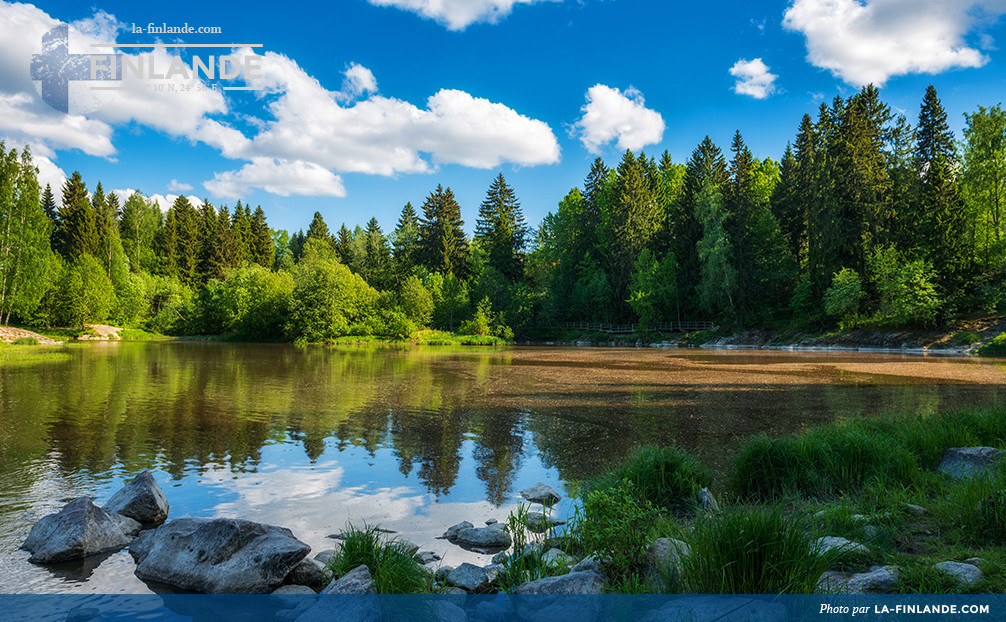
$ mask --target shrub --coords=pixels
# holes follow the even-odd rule
[[[329,569],[337,575],[342,575],[361,565],[367,565],[379,594],[398,594],[427,593],[433,590],[430,575],[417,563],[400,542],[383,538],[376,527],[366,527],[359,529],[350,525],[346,529],[341,547],[328,565]]]
[[[639,491],[632,482],[626,479],[608,487],[592,491],[584,498],[582,514],[578,508],[572,522],[572,529],[583,551],[597,553],[600,558],[608,560],[607,564],[614,575],[630,574],[641,569],[644,559],[645,552],[652,539],[654,527],[659,515],[658,511],[649,501],[642,499]]]
[[[978,354],[985,356],[1006,356],[1006,333],[1002,333],[991,340],[990,342],[978,349]]]
[[[39,343],[37,339],[33,337],[20,337],[12,342],[13,345],[28,345],[32,346],[39,345]]]
[[[814,593],[819,575],[827,568],[829,560],[816,552],[807,536],[805,525],[800,518],[786,516],[780,508],[766,509],[733,508],[720,513],[703,514],[697,521],[689,540],[692,552],[682,563],[682,580],[691,592],[713,594],[759,594]]]
[[[609,473],[596,479],[592,484],[592,489],[599,490],[617,486],[624,480],[630,481],[641,498],[659,508],[667,511],[680,512],[692,510],[695,506],[697,492],[709,483],[708,473],[694,457],[674,447],[663,447],[647,446],[636,448],[625,460]]]
[[[848,268],[844,268],[839,272],[834,274],[831,285],[824,295],[824,307],[827,315],[843,320],[848,319],[858,315],[862,301],[866,295],[862,288],[862,279],[856,271]]]

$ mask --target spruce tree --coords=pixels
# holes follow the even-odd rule
[[[420,221],[420,257],[422,262],[428,269],[446,274],[452,273],[462,280],[467,278],[469,250],[467,239],[463,231],[463,223],[459,206],[451,189],[439,185],[426,199],[423,206],[423,217]]]
[[[252,217],[250,226],[251,240],[251,258],[253,262],[267,268],[272,268],[275,258],[276,253],[275,244],[270,230],[267,223],[265,214],[261,206],[257,206]]]
[[[493,181],[481,205],[476,226],[475,238],[486,252],[489,264],[511,282],[515,282],[523,276],[524,251],[527,238],[527,227],[520,204],[513,189],[500,173]]]
[[[612,287],[618,310],[627,317],[629,310],[627,304],[629,279],[636,260],[641,252],[650,245],[659,230],[661,214],[653,197],[647,175],[648,162],[644,154],[637,158],[631,151],[627,150],[617,168],[615,186],[609,210],[609,221],[613,238],[607,253]]]
[[[55,201],[51,187],[51,185],[47,183],[43,193],[41,202],[43,211],[53,223],[55,223],[58,215],[58,207]]]
[[[353,236],[343,222],[335,238],[334,248],[337,256],[340,262],[347,266],[351,266],[354,262],[353,243]],[[308,239],[312,239],[309,230]],[[315,238],[319,240],[324,238]]]
[[[331,244],[331,236],[328,227],[320,213],[316,211],[306,233],[306,239],[311,240],[319,240]]]
[[[411,273],[417,259],[416,255],[419,243],[419,219],[411,202],[407,202],[403,208],[396,227],[392,235],[393,243],[393,255],[396,266],[396,273],[400,279]]]
[[[75,171],[63,186],[62,204],[57,221],[58,227],[55,237],[57,249],[64,258],[72,259],[84,254],[94,255],[98,245],[95,214],[88,198],[86,187],[79,172]]]

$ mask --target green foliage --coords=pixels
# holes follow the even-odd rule
[[[65,266],[55,285],[55,292],[53,321],[60,326],[81,326],[86,323],[105,320],[116,303],[116,299],[112,284],[99,262],[92,255],[83,254]]]
[[[294,289],[294,277],[287,272],[275,272],[256,264],[247,264],[242,268],[229,272],[223,280],[208,283],[205,290],[211,294],[203,299],[206,307],[199,312],[204,316],[219,318],[219,330],[206,331],[213,333],[222,332],[245,338],[268,340],[274,340],[283,337]]]
[[[425,287],[417,276],[411,275],[402,282],[399,291],[399,306],[406,317],[419,326],[425,326],[429,324],[433,316],[434,304],[433,297],[429,290]]]
[[[973,331],[963,331],[952,336],[952,340],[957,344],[967,346],[981,341],[982,339],[981,335]]]
[[[828,566],[828,559],[814,552],[804,523],[799,517],[786,515],[779,507],[768,509],[738,507],[715,513],[704,514],[697,519],[688,540],[692,553],[683,560],[682,579],[690,592],[704,594],[774,594],[815,593],[817,579]]]
[[[12,343],[12,345],[20,346],[21,345],[35,346],[39,345],[39,341],[33,337],[21,337],[16,339]]]
[[[824,309],[829,316],[846,321],[856,318],[859,314],[861,304],[866,295],[862,287],[862,279],[856,271],[848,268],[844,268],[833,276],[831,287],[824,294]]]
[[[371,574],[379,594],[411,594],[432,592],[432,581],[430,576],[407,552],[403,543],[393,539],[387,539],[374,527],[365,526],[362,530],[349,525],[344,532],[344,538],[340,547],[328,566],[338,577],[361,565],[366,565]]]
[[[619,486],[622,481],[632,482],[633,490],[639,494],[642,500],[662,510],[674,512],[686,512],[694,510],[698,491],[709,484],[709,476],[706,470],[694,457],[675,447],[642,446],[637,448],[613,470],[593,481],[591,487],[597,491]]]
[[[696,198],[696,216],[702,225],[703,235],[697,246],[701,277],[698,288],[703,307],[708,312],[715,315],[725,314],[730,315],[735,313],[735,301],[737,290],[737,275],[733,263],[733,247],[724,224],[728,217],[720,190],[714,185],[709,183],[703,186]]]
[[[981,544],[987,542],[1006,542],[1006,469],[1000,467],[988,472],[981,472],[950,488],[940,516],[942,524],[958,533],[970,544]]]
[[[885,324],[899,326],[910,324],[928,325],[933,323],[943,303],[935,288],[935,274],[929,264],[923,260],[907,261],[903,255],[893,248],[877,247],[869,259],[869,266],[872,278],[880,295],[880,307],[876,319]]]
[[[978,353],[983,356],[1006,356],[1006,333],[1002,333],[995,337],[986,344],[978,349]]]
[[[623,480],[606,488],[593,490],[584,497],[582,512],[578,508],[571,527],[584,551],[596,552],[601,559],[607,560],[606,564],[615,576],[641,571],[644,562],[645,552],[652,540],[654,526],[658,516],[658,510],[648,501],[641,498],[640,492],[630,480]]]

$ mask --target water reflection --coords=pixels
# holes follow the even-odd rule
[[[332,546],[326,535],[340,531],[348,520],[389,525],[425,548],[449,552],[457,564],[468,555],[434,539],[448,525],[463,520],[503,519],[518,490],[545,478],[574,493],[578,482],[593,476],[642,443],[680,444],[715,469],[723,469],[741,441],[755,433],[784,434],[835,419],[879,412],[935,412],[953,407],[999,401],[1006,372],[1003,366],[970,360],[936,360],[883,356],[640,350],[375,348],[341,349],[206,343],[123,343],[71,347],[68,359],[0,369],[0,558],[0,591],[145,591],[132,575],[128,554],[114,554],[97,568],[86,565],[65,572],[31,567],[17,548],[33,521],[81,493],[105,499],[131,474],[151,468],[166,489],[174,515],[239,516],[288,526],[316,550]]]

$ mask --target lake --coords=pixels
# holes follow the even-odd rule
[[[744,439],[762,432],[775,436],[850,417],[891,412],[933,413],[951,408],[998,403],[1006,396],[1006,364],[973,359],[817,352],[717,351],[696,349],[572,348],[309,347],[201,342],[128,342],[73,345],[62,355],[38,362],[10,362],[0,367],[0,592],[147,593],[152,589],[134,576],[131,557],[125,551],[46,568],[30,564],[20,546],[33,523],[79,495],[92,495],[100,504],[137,472],[150,468],[169,499],[172,516],[238,517],[284,526],[317,551],[334,546],[329,536],[352,524],[379,525],[443,556],[443,564],[488,563],[489,558],[435,538],[458,521],[504,520],[519,501],[517,491],[544,480],[568,496],[558,506],[559,515],[571,515],[580,483],[617,462],[639,444],[676,444],[696,455],[713,470],[723,471]]]

